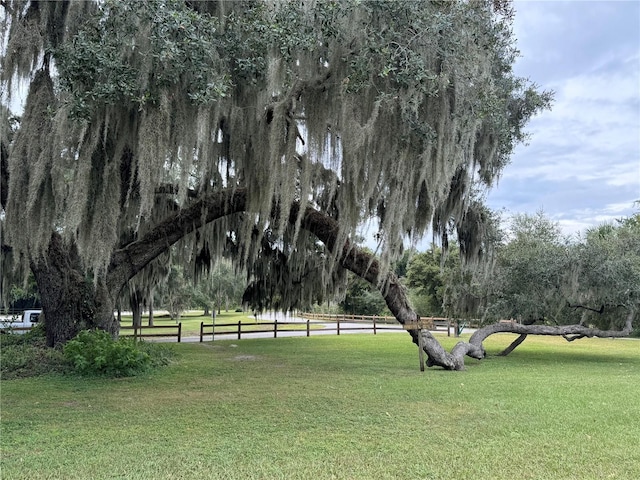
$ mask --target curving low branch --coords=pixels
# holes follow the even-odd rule
[[[170,216],[138,240],[115,252],[107,273],[107,285],[112,292],[118,292],[127,281],[170,246],[186,235],[207,223],[231,214],[246,211],[248,191],[243,188],[235,188],[211,193]],[[371,254],[359,248],[346,239],[342,245],[337,245],[340,238],[340,225],[335,219],[308,206],[301,217],[300,226],[314,235],[327,246],[329,250],[338,255],[338,260],[342,266],[371,283],[379,289],[388,307],[400,324],[415,323],[419,317],[409,304],[404,287],[393,272],[383,272],[377,259]],[[601,330],[579,325],[556,326],[497,323],[478,329],[467,342],[460,341],[448,353],[429,331],[422,330],[423,349],[427,355],[427,366],[438,366],[450,370],[464,370],[464,356],[479,359],[486,357],[483,341],[492,334],[505,332],[516,333],[525,336],[529,334],[562,336],[566,338],[601,337],[625,337],[631,333],[636,311],[631,308],[623,330]],[[300,214],[299,205],[294,204],[290,212],[290,221],[295,223]],[[418,331],[408,330],[414,343],[418,344]]]

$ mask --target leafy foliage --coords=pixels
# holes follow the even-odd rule
[[[422,316],[435,316],[443,314],[443,286],[442,253],[439,249],[433,249],[420,253],[411,258],[408,268],[406,283],[410,290],[410,296],[417,313]],[[456,257],[448,257],[448,262],[451,263],[451,259]]]
[[[567,301],[562,290],[563,281],[569,266],[568,245],[563,242],[559,228],[541,212],[534,215],[517,215],[513,217],[510,231],[512,238],[499,249],[495,270],[492,295],[489,310],[491,317],[512,318],[525,322],[539,320],[566,323],[575,323],[566,317],[567,312],[564,307]]]
[[[213,268],[208,272],[202,275],[198,282],[194,285],[192,298],[195,305],[208,308],[212,306],[219,314],[223,308],[228,311],[230,307],[234,308],[241,305],[242,293],[244,289],[244,279],[234,271],[232,266],[229,261],[219,260]]]
[[[159,304],[163,306],[167,309],[171,318],[175,320],[179,319],[182,312],[186,310],[191,306],[192,298],[192,288],[184,274],[184,268],[178,265],[170,265],[168,273],[164,281],[160,282],[157,294],[160,300]]]
[[[60,72],[61,88],[70,94],[70,115],[77,118],[90,119],[97,108],[122,102],[140,106],[160,103],[160,91],[179,84],[183,95],[196,104],[210,103],[223,96],[231,86],[229,78],[221,70],[221,60],[218,55],[219,43],[217,39],[218,22],[210,15],[201,15],[182,6],[179,0],[154,0],[147,2],[131,2],[109,1],[100,3],[97,10],[69,43],[64,44],[56,53]]]
[[[364,315],[378,315],[387,314],[386,306],[384,301],[377,290],[371,284],[353,274],[349,276],[345,296],[339,304],[343,312],[347,314]]]
[[[495,259],[489,270],[476,268],[470,284],[476,285],[471,289],[478,299],[475,312],[489,321],[512,318],[525,323],[540,323],[554,325],[579,324],[603,329],[632,330],[630,323],[640,308],[640,230],[637,226],[637,215],[588,230],[584,236],[573,239],[563,237],[557,224],[545,216],[542,211],[534,215],[514,215],[506,239],[496,246]]]
[[[70,366],[59,349],[46,348],[44,325],[40,324],[25,334],[0,334],[0,379],[5,380],[37,376],[47,374],[69,372]]]
[[[131,376],[148,370],[151,366],[151,355],[137,346],[133,339],[125,338],[115,340],[106,332],[98,330],[86,330],[79,333],[76,338],[68,342],[64,347],[64,356],[74,367],[76,371],[84,375],[102,375],[118,377],[123,376]]]

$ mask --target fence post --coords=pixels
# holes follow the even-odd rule
[[[422,333],[422,328],[418,328],[418,344],[419,352],[420,372],[424,372],[425,368],[424,363],[423,340]]]
[[[203,334],[204,322],[201,322],[200,325],[200,338],[199,340],[201,344],[203,341]]]
[[[237,329],[238,340],[242,339],[241,338],[241,321],[238,321],[238,331]]]
[[[278,323],[277,319],[275,319],[274,324],[274,338],[277,338],[277,329]]]
[[[340,333],[340,319],[339,317],[335,320],[337,320],[337,334],[339,337]]]
[[[307,319],[306,324],[306,332],[308,338],[310,335],[310,321],[311,320]]]
[[[373,332],[375,336],[376,334],[376,316],[374,316],[373,319]]]
[[[181,341],[181,330],[182,322],[179,322],[178,325],[178,338],[177,342],[180,343]]]

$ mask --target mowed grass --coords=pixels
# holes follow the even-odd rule
[[[2,381],[1,475],[3,479],[538,479],[640,479],[640,341],[587,339],[569,344],[558,338],[531,337],[507,358],[493,357],[480,361],[469,360],[466,372],[419,371],[417,351],[404,333],[388,333],[377,335],[352,335],[250,340],[173,345],[178,357],[172,365],[147,376],[113,380],[58,376]],[[496,353],[513,339],[513,335],[496,335],[487,342],[489,352]],[[441,336],[448,347],[456,340]]]

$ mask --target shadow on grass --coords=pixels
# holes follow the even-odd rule
[[[605,350],[601,348],[596,350],[587,345],[580,346],[568,344],[564,345],[560,344],[545,346],[534,345],[528,346],[523,344],[507,356],[499,356],[500,349],[489,349],[487,359],[523,362],[541,364],[576,363],[595,364],[634,363],[640,366],[640,341],[621,339],[612,341],[609,349]]]

